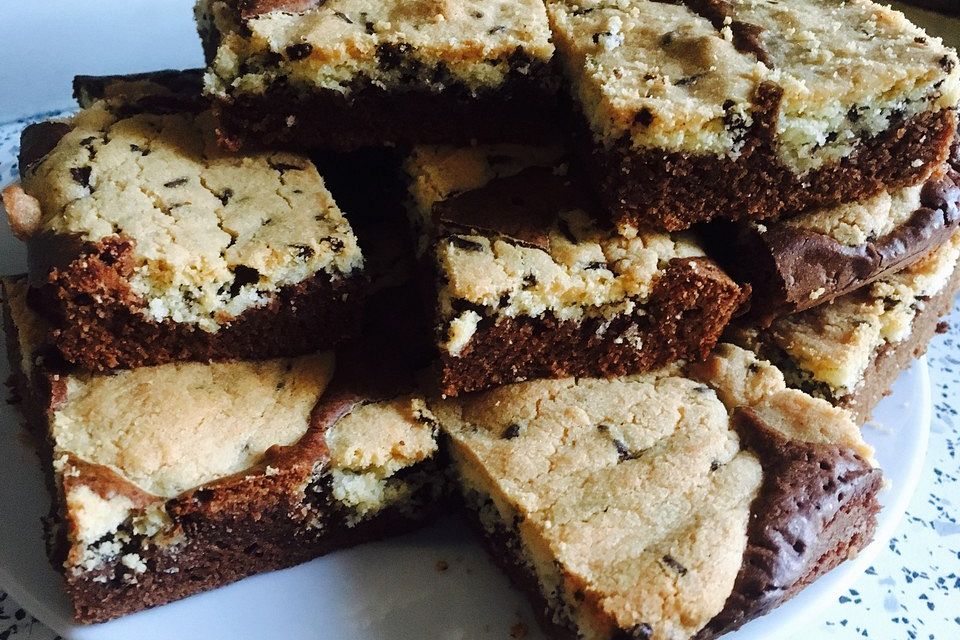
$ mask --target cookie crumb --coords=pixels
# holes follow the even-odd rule
[[[438,560],[435,565],[438,572],[444,572],[449,569],[449,565],[447,561],[443,560]]]
[[[950,324],[946,321],[942,321],[937,324],[936,329],[936,333],[940,334],[944,334],[948,332],[950,328]]]
[[[510,627],[510,638],[521,639],[526,637],[528,632],[527,626],[523,622],[519,622]]]

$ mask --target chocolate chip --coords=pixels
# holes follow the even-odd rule
[[[599,44],[600,38],[603,37],[611,37],[612,33],[608,31],[603,31],[605,32],[600,32],[596,33],[592,36],[592,40],[594,44]]]
[[[513,423],[508,426],[500,436],[504,439],[513,439],[519,436],[520,432],[520,425]]]
[[[365,30],[368,35],[372,35],[376,33],[375,32],[374,23],[370,21],[366,21],[364,27],[365,25]]]
[[[687,575],[688,569],[680,563],[674,558],[670,554],[663,556],[662,561],[665,565],[676,572],[681,576]]]
[[[451,236],[449,239],[450,243],[455,247],[466,251],[477,252],[483,251],[484,249],[483,245],[477,242],[458,236]]]
[[[488,30],[488,34],[492,35],[506,31],[506,27],[501,25],[498,25]]]
[[[525,289],[536,286],[538,284],[538,280],[534,274],[528,274],[524,276],[522,283]]]
[[[294,164],[281,162],[276,162],[272,160],[267,162],[271,168],[277,171],[282,174],[287,171],[296,170],[305,170],[307,166],[302,166]]]
[[[701,73],[685,77],[683,77],[676,81],[675,86],[684,86],[695,83],[698,80],[706,75],[705,73]]]
[[[611,636],[611,640],[650,640],[653,635],[653,629],[648,623],[641,623],[627,629],[619,629]]]
[[[91,177],[92,169],[89,165],[82,167],[76,167],[70,168],[70,173],[74,182],[75,182],[93,191],[89,182]]]
[[[573,11],[573,16],[580,16],[588,14],[594,11],[594,8],[579,8]]]
[[[849,121],[855,123],[859,121],[861,117],[861,111],[866,109],[866,107],[858,107],[854,104],[847,112],[846,116]]]
[[[221,201],[222,205],[226,206],[234,195],[233,189],[227,188],[219,194],[218,193],[216,197]]]
[[[557,219],[557,226],[562,235],[571,243],[577,243],[577,239],[572,232],[566,220],[562,218]]]
[[[165,183],[163,186],[169,188],[174,188],[182,186],[188,183],[189,179],[186,177],[181,177],[183,178],[178,178]]]
[[[660,45],[666,47],[673,43],[674,36],[673,32],[667,32],[661,36],[660,41]]]
[[[924,37],[918,36],[914,38],[914,42],[915,42],[919,44],[926,44],[928,40]]]
[[[315,254],[315,250],[311,246],[300,244],[290,244],[289,247],[296,250],[298,257],[305,260],[310,258]]]
[[[322,240],[328,243],[333,251],[337,252],[341,251],[344,247],[344,243],[340,238],[334,237],[327,237]]]
[[[620,462],[637,459],[641,457],[643,452],[642,451],[638,452],[631,451],[627,445],[621,440],[617,438],[611,438],[611,439],[618,454],[618,461]]]
[[[248,285],[255,284],[259,281],[260,275],[259,270],[243,265],[238,265],[233,270],[234,276],[234,280],[230,288],[230,295],[234,297],[238,295],[242,287]]]
[[[718,470],[722,465],[719,461],[715,460],[713,460],[710,465],[710,471],[713,472]]]
[[[606,262],[596,261],[591,261],[584,266],[584,269],[588,270],[592,270],[607,269],[608,266]]]
[[[299,43],[288,46],[285,50],[288,59],[295,61],[301,60],[309,57],[313,50],[313,46],[309,43],[303,42],[305,43]]]
[[[945,54],[938,62],[941,68],[947,73],[951,73],[955,68],[957,63],[956,59],[948,54]]]
[[[383,43],[377,46],[376,53],[379,65],[385,69],[394,69],[399,67],[406,60],[407,56],[412,49],[411,45],[404,43]]]
[[[636,115],[634,119],[635,123],[639,124],[644,127],[648,127],[654,121],[654,116],[651,110],[647,107],[643,107]]]

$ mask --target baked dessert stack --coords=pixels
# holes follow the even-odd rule
[[[414,526],[441,508],[454,491],[498,563],[531,596],[545,629],[557,638],[712,639],[767,613],[864,547],[873,537],[883,476],[858,428],[895,377],[925,347],[960,283],[960,152],[955,144],[960,76],[956,53],[893,11],[866,0],[723,1],[413,0],[199,0],[196,13],[208,70],[76,80],[79,114],[24,131],[20,183],[3,191],[11,227],[29,245],[30,274],[3,280],[6,328],[17,385],[52,478],[51,558],[63,569],[78,621],[101,621]]]
[[[234,153],[218,148],[211,115],[201,98],[198,72],[169,72],[122,78],[78,78],[75,87],[82,109],[69,119],[31,125],[23,134],[20,183],[3,192],[11,226],[28,245],[30,274],[3,279],[4,318],[15,384],[48,475],[54,502],[46,526],[50,560],[62,571],[78,622],[98,622],[181,598],[257,573],[294,565],[339,548],[409,530],[437,508],[446,489],[438,458],[438,429],[415,390],[407,362],[386,358],[389,330],[365,330],[361,297],[379,282],[365,275],[365,260],[352,229],[308,156],[284,152]]]

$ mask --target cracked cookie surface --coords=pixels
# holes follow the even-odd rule
[[[192,323],[210,332],[251,308],[265,305],[282,286],[298,284],[320,273],[335,281],[361,270],[362,258],[353,232],[311,162],[304,157],[285,153],[232,154],[218,148],[210,112],[171,111],[148,101],[164,93],[144,82],[143,88],[132,84],[124,94],[97,101],[64,123],[65,129],[53,148],[21,169],[23,191],[37,201],[42,215],[31,230],[30,236],[68,236],[92,243],[117,237],[133,242],[133,271],[128,280],[133,293],[143,299],[143,312],[150,320]]]

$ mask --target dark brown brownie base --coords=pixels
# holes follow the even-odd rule
[[[765,328],[776,318],[817,306],[858,289],[886,275],[908,267],[948,240],[960,224],[960,174],[950,168],[947,173],[927,182],[921,192],[921,206],[904,222],[886,235],[855,246],[847,246],[827,235],[814,231],[770,222],[762,232],[751,225],[718,222],[702,229],[703,238],[712,255],[736,280],[749,283],[752,288],[750,316]]]
[[[882,474],[853,453],[836,446],[788,442],[767,426],[751,410],[738,410],[733,419],[746,445],[760,457],[764,473],[763,487],[752,505],[747,545],[734,589],[720,613],[696,636],[696,640],[711,640],[771,611],[794,596],[807,586],[864,548],[872,539],[880,506],[876,498],[882,484]],[[575,640],[579,637],[574,624],[549,605],[529,564],[524,561],[521,542],[517,534],[499,522],[492,534],[484,528],[478,512],[468,506],[466,510],[471,525],[480,536],[492,560],[530,600],[539,623],[547,636],[556,640]],[[615,631],[610,640],[648,640],[653,632],[647,626]]]
[[[866,372],[862,386],[853,394],[840,398],[837,404],[851,411],[857,424],[862,424],[869,420],[875,407],[883,398],[891,393],[892,386],[901,373],[912,366],[914,360],[925,354],[930,342],[937,332],[937,328],[942,318],[950,313],[956,293],[960,288],[960,267],[958,267],[947,286],[939,293],[926,302],[923,309],[917,313],[913,322],[910,337],[896,345],[885,344],[877,353],[871,365]]]
[[[734,424],[745,447],[756,453],[760,459],[764,478],[760,493],[752,505],[743,562],[732,592],[720,613],[696,636],[696,640],[709,640],[734,630],[751,620],[766,614],[793,597],[811,583],[860,551],[872,540],[876,527],[876,516],[880,509],[877,495],[882,485],[882,473],[852,452],[839,446],[787,441],[749,408],[740,408],[733,415]]]
[[[440,355],[440,392],[451,396],[527,379],[574,376],[611,377],[650,370],[678,359],[702,359],[708,354],[731,318],[745,300],[748,291],[739,287],[714,264],[707,259],[678,259],[672,261],[657,283],[642,313],[616,317],[609,323],[601,319],[588,319],[581,322],[557,320],[551,317],[485,318],[459,356]],[[639,339],[641,347],[632,346]]]
[[[52,340],[64,361],[86,369],[101,370],[156,365],[177,361],[203,361],[233,359],[263,359],[294,356],[332,348],[353,334],[361,312],[363,279],[355,276],[333,281],[323,273],[298,284],[283,287],[268,304],[248,310],[215,332],[207,332],[191,324],[150,320],[140,312],[143,303],[131,292],[127,279],[132,271],[131,259],[132,245],[123,239],[115,238],[87,244],[65,266],[48,269],[49,265],[32,268],[32,273],[49,274],[46,280],[32,283],[36,286],[31,302],[52,327]],[[31,251],[31,256],[47,248],[39,243]]]
[[[680,230],[711,219],[750,220],[789,216],[803,211],[866,199],[884,188],[895,188],[920,183],[945,161],[956,129],[955,112],[923,113],[872,138],[863,140],[856,154],[800,177],[779,162],[772,138],[773,122],[780,100],[779,88],[764,85],[758,90],[755,123],[737,160],[654,150],[632,150],[628,138],[607,149],[595,141],[582,113],[572,113],[573,143],[581,164],[615,223]]]
[[[556,99],[549,80],[531,79],[511,82],[498,90],[475,95],[453,88],[438,93],[412,90],[393,94],[370,86],[357,90],[348,98],[338,92],[323,90],[307,95],[301,95],[287,88],[273,87],[261,96],[238,96],[229,101],[217,100],[215,105],[221,141],[230,149],[254,146],[347,151],[367,147],[425,144],[467,145],[477,142],[537,142],[554,137],[557,125]]]
[[[914,5],[926,9],[954,15],[960,17],[960,4],[955,0],[901,0],[906,4]]]
[[[389,509],[369,520],[348,528],[343,522],[344,514],[333,514],[319,526],[306,525],[289,516],[302,505],[288,502],[278,496],[266,506],[263,499],[255,500],[248,511],[224,513],[205,508],[201,495],[179,515],[188,541],[171,553],[154,546],[145,551],[137,545],[131,548],[147,566],[145,573],[135,574],[136,582],[130,583],[126,577],[131,573],[116,562],[98,571],[66,575],[66,589],[75,609],[75,619],[82,623],[97,623],[167,603],[228,584],[252,575],[294,566],[335,551],[414,530],[440,510],[430,484],[424,486],[418,509],[410,513]],[[311,485],[307,494],[323,509],[329,502],[329,489]],[[423,473],[435,478],[442,475],[436,464],[431,463],[410,469],[407,473]]]

